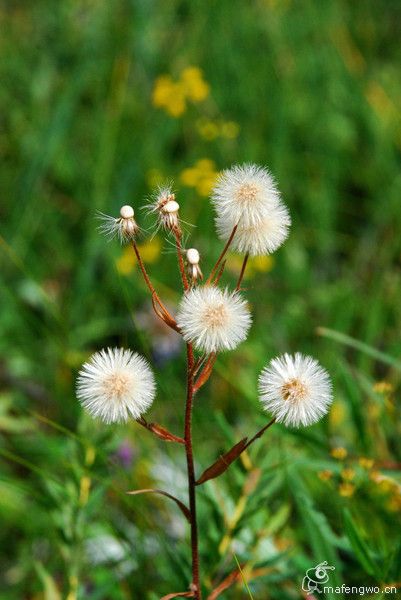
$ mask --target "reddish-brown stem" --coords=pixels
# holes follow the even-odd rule
[[[249,254],[246,254],[244,257],[240,273],[237,283],[236,288],[237,291],[241,290],[240,289],[241,285],[245,272],[247,264],[249,258]]]
[[[178,331],[178,329],[175,320],[169,312],[161,300],[156,291],[150,279],[143,261],[138,248],[134,240],[133,239],[132,245],[142,274],[146,284],[150,291],[152,296],[152,302],[154,310],[157,316],[173,329]],[[164,316],[157,311],[155,304],[157,302],[164,314]]]
[[[276,418],[274,418],[270,421],[260,430],[248,441],[243,449],[244,452],[254,441],[262,436],[265,431],[269,428],[276,422]]]
[[[185,291],[189,289],[189,284],[185,269],[185,266],[183,258],[181,240],[181,235],[182,237],[181,231],[174,227],[174,232],[176,243],[178,262],[180,272],[182,281],[183,287]]]
[[[235,225],[225,245],[210,274],[206,282],[206,285],[209,285],[212,281],[219,266],[227,252],[230,246],[233,239],[238,226],[239,225]]]
[[[192,414],[194,390],[193,379],[194,356],[192,344],[187,344],[187,392],[185,414],[185,429],[184,434],[187,465],[189,504],[190,513],[191,535],[192,571],[192,588],[195,600],[201,600],[202,597],[200,584],[199,569],[198,535],[196,509],[195,476],[192,441]]]
[[[225,268],[226,262],[226,260],[224,260],[221,264],[217,274],[213,282],[213,285],[217,285],[219,282],[223,274]]]

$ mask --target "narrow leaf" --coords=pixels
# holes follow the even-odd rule
[[[182,444],[186,444],[184,439],[173,434],[163,427],[155,423],[149,423],[148,426],[150,431],[151,431],[157,436],[162,439],[166,441],[177,442]]]
[[[190,512],[188,508],[184,503],[174,496],[160,489],[147,488],[145,489],[136,490],[132,491],[128,491],[127,494],[132,495],[138,495],[148,493],[154,493],[162,495],[171,499],[176,503],[188,521],[189,523],[191,520],[191,516]]]
[[[144,427],[153,433],[159,438],[169,442],[175,442],[185,444],[185,440],[182,438],[173,434],[165,428],[156,423],[148,423],[143,417],[137,418],[137,423]]]
[[[196,482],[196,485],[199,485],[209,480],[217,477],[227,470],[231,463],[235,461],[240,455],[244,450],[246,446],[248,438],[245,437],[228,451],[223,455],[218,458],[213,464],[204,471],[200,477]]]
[[[318,327],[316,331],[318,335],[328,338],[360,351],[365,354],[378,361],[391,366],[401,372],[401,362],[388,354],[378,350],[367,344],[338,331],[322,327]]]

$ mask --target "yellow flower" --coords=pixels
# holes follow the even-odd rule
[[[182,71],[180,79],[186,97],[196,103],[204,100],[209,94],[210,88],[207,82],[203,78],[203,72],[197,67],[187,67]]]
[[[373,390],[376,392],[384,395],[389,394],[394,390],[393,386],[391,383],[384,381],[379,381],[381,382],[376,382],[373,387]]]
[[[374,464],[374,460],[366,457],[360,457],[358,462],[361,467],[366,469],[368,470],[372,468]]]
[[[140,252],[143,260],[146,263],[154,263],[160,256],[162,243],[159,238],[156,237],[138,246]],[[123,251],[120,257],[116,261],[116,266],[117,270],[120,274],[125,276],[130,274],[135,267],[137,261],[134,253],[131,247],[127,246]]]
[[[239,133],[240,129],[239,125],[232,121],[228,121],[230,122],[226,122],[222,123],[221,128],[221,136],[226,138],[229,139],[233,139],[237,137]]]
[[[345,404],[341,401],[337,400],[333,405],[330,411],[329,416],[330,423],[334,426],[337,426],[344,422],[346,415],[346,409]]]
[[[341,483],[339,487],[339,494],[343,497],[350,497],[354,494],[355,490],[355,486],[353,484],[349,483]]]
[[[179,117],[185,112],[186,106],[184,89],[179,83],[175,83],[169,75],[164,75],[157,78],[155,83],[152,96],[152,102],[156,107],[165,109],[167,113],[174,117]]]
[[[349,481],[353,480],[355,476],[355,472],[353,469],[349,468],[346,468],[341,471],[341,475],[343,479]]]
[[[199,120],[197,123],[197,128],[200,135],[206,140],[210,141],[218,137],[219,133],[219,129],[216,123],[212,121],[204,119],[206,120]]]
[[[274,258],[269,255],[260,255],[262,256],[250,257],[248,260],[247,266],[245,272],[244,279],[251,279],[258,275],[258,273],[265,273],[271,271],[273,267],[274,263]],[[243,257],[237,255],[233,255],[228,262],[228,269],[234,274],[238,276],[241,270],[243,262]]]
[[[155,107],[164,109],[169,115],[176,118],[181,116],[185,111],[188,100],[195,103],[203,101],[209,95],[209,86],[203,79],[202,71],[196,67],[188,67],[182,71],[178,81],[174,81],[170,75],[162,75],[157,78],[154,85],[152,96],[152,102]]]
[[[336,447],[331,450],[331,456],[337,459],[341,460],[345,459],[347,455],[347,451],[345,448],[341,447]]]
[[[196,162],[194,166],[183,170],[180,176],[180,180],[183,185],[195,188],[199,195],[204,196],[208,196],[216,180],[218,173],[215,168],[215,162],[209,159],[201,159]]]
[[[333,474],[332,471],[328,470],[324,470],[319,472],[318,473],[318,477],[323,481],[327,481],[331,479]]]

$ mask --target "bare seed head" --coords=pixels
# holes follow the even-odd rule
[[[198,251],[194,248],[190,248],[185,251],[185,255],[187,263],[187,268],[188,272],[193,284],[198,280],[203,280],[203,275],[199,265],[200,259],[200,255]]]
[[[99,213],[99,217],[103,222],[99,229],[103,233],[110,238],[118,237],[121,243],[126,243],[133,239],[139,231],[139,227],[134,218],[134,210],[130,205],[125,205],[120,208],[120,217],[116,218]]]

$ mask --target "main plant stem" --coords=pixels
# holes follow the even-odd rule
[[[192,569],[192,588],[195,600],[201,600],[202,596],[201,591],[199,573],[198,529],[197,528],[196,503],[195,480],[195,474],[192,441],[192,412],[194,392],[193,372],[194,362],[194,358],[193,349],[191,344],[187,344],[187,391],[185,415],[185,431],[184,435],[185,443],[187,466],[189,503],[190,515],[191,539]]]

